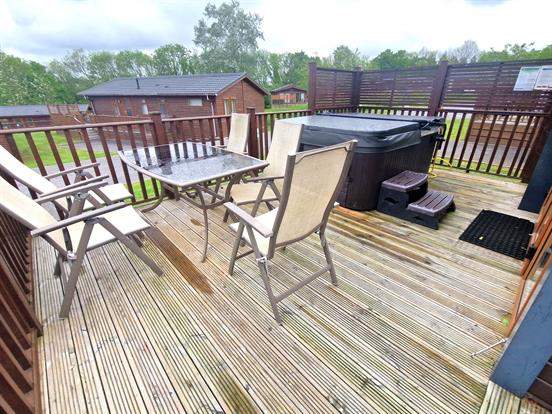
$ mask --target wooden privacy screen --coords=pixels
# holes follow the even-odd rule
[[[539,285],[542,281],[547,269],[552,265],[552,192],[550,190],[539,214],[531,239],[530,244],[533,254],[531,258],[524,261],[520,274],[521,281],[517,291],[509,329],[510,334],[522,316],[535,292]]]
[[[430,100],[437,71],[437,67],[431,67],[427,68],[416,68],[404,70],[366,71],[361,74],[359,103],[362,105],[373,106],[379,105],[393,107],[403,107],[408,106],[429,107]]]
[[[30,238],[26,229],[1,211],[0,214],[0,412],[31,413],[41,412],[40,401],[39,378],[37,344],[37,335],[41,334],[41,327],[35,316],[34,309],[32,273],[30,254]]]
[[[444,60],[436,66],[391,70],[368,71],[319,68],[314,63],[309,66],[309,112],[314,113],[326,110],[361,112],[384,114],[401,114],[433,116],[440,116],[446,119],[447,131],[444,144],[436,153],[436,163],[470,171],[520,178],[525,181],[529,179],[552,125],[552,91],[513,91],[521,67],[548,65],[552,64],[552,60],[527,60],[523,61],[497,62],[460,65],[450,65]]]
[[[552,60],[529,60],[525,61],[498,62],[462,65],[448,65],[444,88],[439,105],[444,108],[451,107],[462,107],[478,109],[518,111],[545,112],[550,111],[552,104],[552,93],[548,91],[513,91],[520,68],[524,66],[539,66],[552,64]]]

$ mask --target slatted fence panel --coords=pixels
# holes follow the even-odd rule
[[[427,107],[429,104],[434,81],[437,71],[437,67],[405,69],[399,70],[365,71],[361,73],[360,92],[360,98],[359,103],[362,105],[373,106],[378,105],[391,107],[410,106]]]
[[[552,60],[533,60],[529,61],[497,62],[463,65],[449,65],[442,96],[440,106],[444,108],[467,108],[497,110],[549,112],[552,105],[552,94],[548,91],[513,91],[521,67],[527,66],[532,67],[552,64]]]
[[[317,71],[315,92],[316,96],[317,108],[342,107],[353,105],[353,72],[345,70],[319,68]]]
[[[34,312],[33,284],[31,268],[30,239],[26,229],[3,212],[0,212],[0,412],[31,413],[37,413],[41,411],[40,400],[40,384],[37,347],[37,336],[42,330]]]

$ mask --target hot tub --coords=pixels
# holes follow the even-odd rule
[[[318,115],[286,119],[285,122],[301,123],[304,127],[300,142],[300,150],[305,150],[323,147],[354,139],[358,141],[353,160],[347,179],[338,198],[338,202],[344,207],[356,210],[371,210],[376,208],[381,182],[405,170],[420,172],[428,172],[439,130],[438,126],[428,126],[411,118],[404,120],[397,117],[363,116],[369,114],[324,114]]]

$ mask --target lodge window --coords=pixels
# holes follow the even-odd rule
[[[225,99],[224,100],[224,111],[226,115],[236,112],[237,102],[237,98],[227,98]]]
[[[120,116],[121,115],[119,105],[120,105],[120,101],[119,99],[115,99],[113,102],[113,107],[114,113],[116,116]]]
[[[203,103],[202,98],[190,98],[188,101],[189,106],[203,106]]]
[[[167,113],[166,104],[164,99],[162,99],[160,103],[160,111],[161,115],[166,115]]]
[[[148,107],[145,99],[143,99],[142,102],[142,114],[146,115],[150,112],[148,112]]]
[[[127,115],[128,116],[132,116],[132,112],[130,99],[125,97],[124,102]]]

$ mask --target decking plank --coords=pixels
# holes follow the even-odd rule
[[[209,256],[205,263],[200,262],[203,237],[202,216],[197,209],[182,201],[167,200],[146,216],[157,228],[144,238],[144,249],[166,272],[160,278],[119,243],[108,244],[87,256],[69,319],[60,322],[57,318],[61,296],[60,282],[51,275],[54,259],[53,250],[40,240],[34,246],[39,312],[46,331],[38,346],[42,365],[43,405],[46,412],[163,412],[390,413],[416,412],[483,413],[542,413],[535,405],[486,383],[500,348],[471,359],[470,354],[502,337],[517,283],[521,262],[457,240],[462,232],[483,207],[531,219],[535,216],[515,209],[526,186],[472,174],[437,169],[438,177],[430,179],[430,188],[454,193],[458,211],[445,217],[438,232],[376,212],[359,213],[339,209],[331,215],[328,236],[340,284],[334,288],[324,275],[280,303],[285,323],[280,327],[274,321],[255,261],[250,257],[239,260],[232,278],[226,274],[233,235],[222,221],[223,208],[211,211]],[[279,292],[318,268],[325,261],[315,235],[282,251],[271,261],[270,270],[275,289]]]
[[[189,232],[192,231],[194,232],[198,242],[201,236],[201,228],[196,233],[195,228],[197,227],[190,223],[197,223],[197,219],[199,216],[199,212],[191,210],[185,209],[186,210],[178,208],[184,204],[180,203],[174,205],[177,210],[176,216],[186,217],[185,212],[191,213],[191,218],[185,218],[181,220],[182,224],[189,222],[191,227],[187,228],[188,229],[181,227],[177,228],[182,232],[187,232],[187,237],[192,237]],[[284,264],[280,270],[281,272],[274,271],[274,280],[280,281],[287,276],[292,274],[289,271],[290,266],[294,270],[293,275],[295,276],[298,272],[300,268],[301,264],[295,261],[293,264],[287,266]],[[217,248],[218,244],[217,240],[221,240],[224,238],[224,234],[218,234],[217,228],[211,225],[212,235],[215,236],[219,236],[214,241],[212,236],[212,246]],[[299,305],[300,313],[305,311],[308,305],[313,303],[313,299],[308,299],[305,303]],[[340,307],[344,305],[342,303],[341,306],[338,306],[332,309],[328,309],[325,313],[330,314],[334,316],[340,312]],[[399,376],[392,381],[389,381],[388,384],[403,383],[408,383],[408,379],[405,380]],[[249,269],[244,273],[250,274],[256,269],[254,264],[252,260],[249,260],[248,263]],[[311,314],[307,325],[312,325],[316,323],[316,320]],[[380,357],[375,359],[376,360],[372,360],[371,365],[377,365],[380,359],[385,359]],[[417,402],[423,406],[425,399],[431,399],[431,396],[425,396],[427,397]],[[339,329],[339,324],[333,327],[331,332],[336,335],[335,331]],[[422,367],[418,366],[419,367],[414,368],[411,372],[423,371]],[[230,249],[230,244],[228,244],[221,248],[225,251]],[[217,258],[219,255],[223,260],[227,253],[223,253],[217,254]],[[327,303],[327,301],[322,301],[319,306],[325,306]],[[301,274],[297,275],[297,280],[302,276],[306,275],[306,272]],[[420,394],[419,390],[414,391],[410,391],[415,395]],[[306,292],[311,288],[307,286],[301,292]],[[289,261],[289,256],[286,254],[284,261]],[[451,399],[450,393],[454,394],[454,391],[449,390],[449,394],[448,398]],[[314,291],[320,291],[320,287],[311,289]],[[328,299],[328,294],[331,294],[331,292],[326,292],[325,299]],[[346,353],[351,355],[351,351],[354,355],[354,350],[350,350]],[[324,334],[322,335],[328,335],[327,331],[323,330]],[[408,388],[406,384],[402,384],[403,388]],[[385,372],[385,370],[381,368],[380,373]],[[276,259],[272,262],[278,263],[278,259]],[[295,296],[305,296],[299,293]],[[364,374],[369,378],[371,374]],[[318,267],[309,270],[314,271]],[[351,330],[349,334],[354,334]],[[256,280],[260,279],[257,275]],[[242,263],[245,261],[241,261],[238,263]],[[342,321],[342,323],[346,323],[346,321]],[[195,244],[200,245],[200,242]],[[457,387],[453,387],[452,390],[453,390]],[[321,255],[321,252],[317,253]],[[274,266],[272,269],[275,270]],[[318,282],[314,282],[313,285],[316,283]],[[290,297],[290,301],[292,300]],[[231,238],[230,241],[231,244]]]

